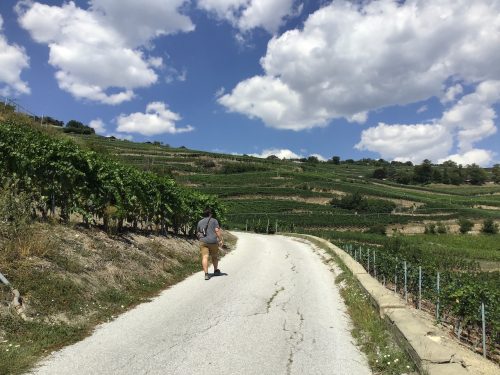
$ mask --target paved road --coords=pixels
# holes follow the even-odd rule
[[[35,374],[198,374],[307,374],[352,374],[361,375],[370,374],[365,358],[354,345],[349,330],[349,323],[342,300],[334,283],[333,275],[315,252],[306,244],[281,236],[267,236],[243,233],[237,235],[239,239],[237,249],[225,257],[221,263],[222,272],[228,274],[205,281],[201,272],[196,274],[162,293],[159,297],[122,315],[112,322],[100,326],[92,336],[53,355],[37,370]]]

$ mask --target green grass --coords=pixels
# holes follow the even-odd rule
[[[500,234],[492,235],[471,235],[469,234],[463,235],[441,234],[439,235],[423,235],[407,236],[403,237],[404,241],[415,245],[421,248],[425,251],[432,252],[438,249],[441,253],[444,249],[449,254],[461,256],[472,259],[500,262]]]

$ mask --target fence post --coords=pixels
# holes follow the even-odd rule
[[[483,357],[487,358],[486,357],[486,333],[485,314],[485,309],[484,302],[482,302],[481,304],[481,308],[482,328],[482,339],[483,353]]]
[[[437,290],[437,295],[436,312],[436,319],[439,323],[439,317],[440,299],[439,297],[440,293],[440,274],[441,273],[437,272],[437,280],[436,284]]]
[[[357,249],[354,249],[354,258],[356,262],[357,260]]]
[[[405,300],[406,304],[408,302],[407,285],[407,263],[408,262],[404,261],[404,292]]]
[[[419,266],[419,290],[418,305],[418,309],[421,309],[422,289],[422,268],[423,267]]]
[[[267,226],[266,233],[269,234],[270,219],[268,217]]]
[[[246,227],[245,231],[248,231],[248,218],[246,221]]]
[[[369,275],[370,273],[370,249],[367,249],[367,271]]]
[[[397,294],[397,261],[396,263],[395,269],[394,284],[394,293]]]
[[[275,224],[275,233],[278,233],[278,222],[276,219]]]
[[[386,279],[384,274],[383,277],[383,286],[386,287]]]
[[[376,252],[374,249],[373,254],[373,267],[375,279],[377,277],[376,264]]]

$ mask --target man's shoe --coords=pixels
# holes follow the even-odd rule
[[[207,273],[205,273],[205,280],[209,280],[210,278],[209,274]]]
[[[221,275],[221,271],[218,269],[217,268],[214,272],[214,276],[220,276]]]

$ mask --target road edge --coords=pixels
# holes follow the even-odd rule
[[[378,311],[396,340],[410,356],[421,373],[432,375],[498,375],[499,368],[489,361],[474,353],[447,337],[446,333],[437,326],[424,317],[423,313],[411,308],[405,304],[403,300],[388,290],[374,278],[346,252],[324,239],[312,235],[300,234],[302,238],[309,239],[320,242],[335,254],[337,259],[341,261],[359,282]]]

